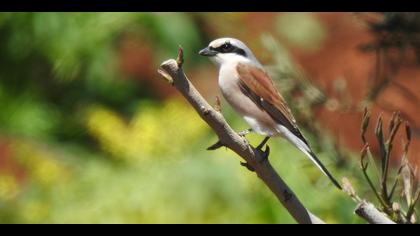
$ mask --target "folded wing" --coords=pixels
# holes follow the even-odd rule
[[[278,124],[282,126],[280,129],[286,138],[310,158],[316,165],[332,182],[340,190],[341,186],[325,167],[312,151],[307,141],[298,128],[295,120],[284,99],[275,87],[273,82],[267,73],[263,70],[259,68],[239,63],[237,66],[237,70],[240,80],[239,84],[241,91],[263,110],[267,112]]]
[[[308,145],[308,143],[298,128],[295,120],[284,99],[275,87],[273,82],[269,75],[263,70],[259,68],[240,63],[237,66],[237,71],[239,75],[241,90],[256,103],[259,107],[267,112],[275,121],[284,126],[297,137],[303,141],[304,143]]]

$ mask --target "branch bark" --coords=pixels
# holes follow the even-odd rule
[[[183,58],[182,48],[180,48],[177,60],[171,59],[162,63],[158,71],[161,75],[183,95],[193,107],[204,121],[212,128],[219,138],[219,145],[225,146],[233,151],[246,161],[246,166],[250,169],[254,171],[257,175],[275,195],[280,202],[298,223],[307,224],[324,224],[324,222],[304,207],[297,197],[277,173],[269,162],[268,159],[264,158],[264,154],[253,148],[246,139],[236,133],[227,123],[222,114],[209,105],[208,103],[196,89],[188,79],[182,70]]]
[[[358,196],[351,183],[347,178],[343,178],[343,191],[347,193],[356,203],[358,203],[356,208],[354,212],[360,217],[367,221],[368,223],[373,224],[396,224],[396,222],[395,222],[390,219],[382,212],[377,209],[373,204],[362,199]]]
[[[395,222],[391,220],[383,213],[378,210],[373,204],[362,201],[357,207],[355,211],[355,213],[367,221],[371,224],[396,224]]]

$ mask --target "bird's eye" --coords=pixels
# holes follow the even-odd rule
[[[223,44],[221,47],[221,48],[223,52],[227,52],[231,51],[232,47],[232,45],[231,44],[227,42],[228,43]]]

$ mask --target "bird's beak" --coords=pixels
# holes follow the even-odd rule
[[[207,47],[199,51],[199,55],[203,56],[212,57],[210,56],[215,56],[217,53],[217,51],[210,49],[212,48]]]

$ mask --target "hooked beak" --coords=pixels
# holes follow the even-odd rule
[[[210,56],[215,56],[217,53],[217,51],[210,49],[212,48],[207,47],[199,51],[199,55],[203,56],[212,57]]]

